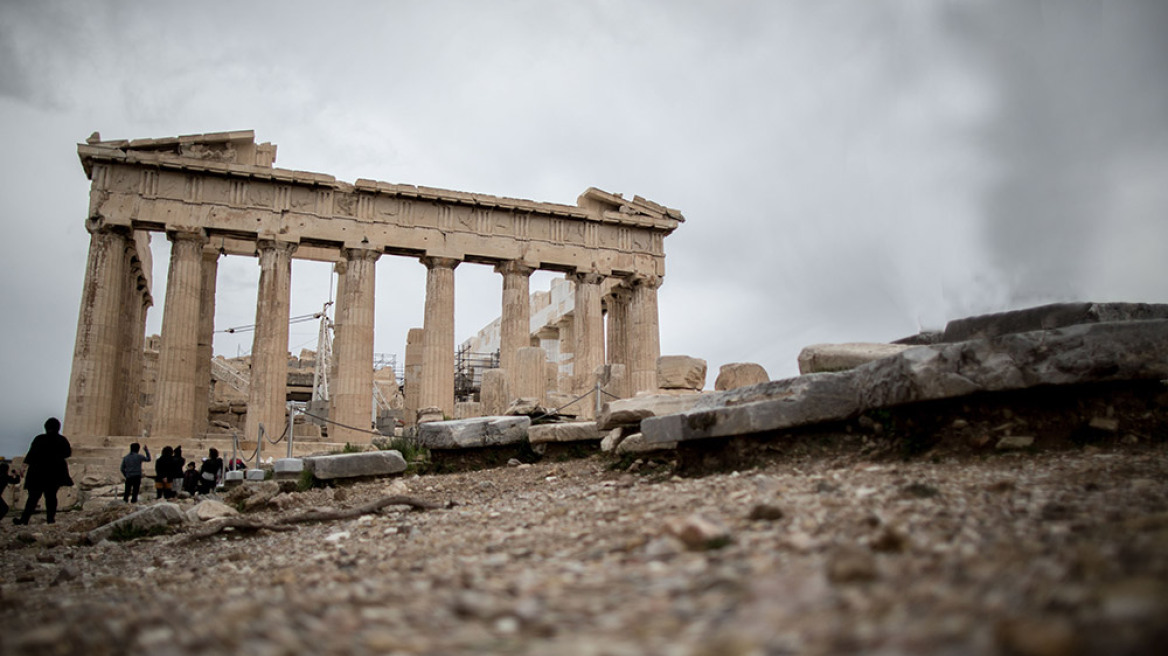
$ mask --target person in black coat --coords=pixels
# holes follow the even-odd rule
[[[35,437],[23,461],[23,467],[26,471],[24,478],[24,487],[29,494],[21,517],[13,519],[15,524],[28,524],[43,494],[45,501],[47,523],[54,523],[57,506],[57,490],[63,486],[71,486],[73,482],[69,474],[67,460],[71,455],[71,446],[66,437],[60,434],[60,422],[55,418],[50,418],[44,423],[45,433]]]

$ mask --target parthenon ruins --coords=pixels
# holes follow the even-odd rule
[[[270,431],[285,421],[291,259],[333,262],[338,279],[330,405],[335,442],[368,442],[372,411],[375,263],[384,254],[418,258],[427,270],[417,414],[437,418],[454,415],[454,269],[464,262],[490,265],[503,276],[500,367],[515,376],[517,352],[530,344],[529,276],[537,269],[565,272],[574,283],[574,390],[591,390],[604,364],[624,364],[628,373],[626,394],[655,389],[658,346],[657,290],[664,274],[664,240],[684,219],[679,212],[638,197],[631,200],[590,187],[571,206],[361,179],[349,184],[324,174],[275,168],[276,145],[257,142],[251,130],[156,139],[104,140],[96,133],[77,149],[91,187],[87,226],[91,237],[65,416],[65,434],[82,441],[112,436],[136,436],[145,428],[155,438],[194,438],[206,425],[218,259],[224,255],[258,256],[260,270],[245,438],[256,441],[261,423]],[[163,232],[171,243],[152,426],[143,426],[138,403],[146,312],[152,303],[150,232]]]

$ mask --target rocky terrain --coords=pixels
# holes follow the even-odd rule
[[[1090,447],[1065,443],[1038,450],[935,450],[906,459],[897,449],[873,449],[869,438],[844,433],[768,445],[768,456],[748,469],[683,478],[674,474],[674,457],[592,456],[466,472],[390,478],[279,495],[244,517],[270,521],[315,507],[350,508],[386,495],[406,495],[442,506],[422,511],[399,505],[356,518],[300,524],[288,531],[230,531],[191,541],[194,523],[160,535],[88,545],[86,532],[127,511],[120,507],[60,514],[58,524],[0,525],[0,654],[508,654],[619,655],[654,654],[1130,654],[1157,653],[1168,640],[1168,453],[1164,441],[1110,441]]]

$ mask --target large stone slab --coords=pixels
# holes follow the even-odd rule
[[[318,479],[327,480],[390,475],[406,471],[407,464],[399,451],[393,450],[381,450],[367,452],[336,454],[303,458],[305,469]]]
[[[697,393],[688,394],[663,394],[641,395],[626,399],[614,400],[604,404],[597,425],[600,430],[610,430],[617,427],[639,425],[643,419],[687,411],[694,407],[702,395]]]
[[[183,523],[187,521],[187,516],[178,505],[165,502],[148,506],[131,514],[92,530],[87,535],[88,541],[92,544],[96,544],[109,537],[118,531],[133,531],[145,534],[155,529]]]
[[[844,343],[840,344],[818,344],[804,347],[797,358],[800,374],[843,371],[849,370],[873,361],[898,354],[912,347],[908,345],[877,343]]]
[[[1006,335],[993,339],[916,347],[846,372],[813,374],[725,392],[703,395],[690,411],[643,420],[640,428],[648,442],[666,442],[749,434],[850,418],[868,410],[984,392],[1016,390],[1045,385],[1067,385],[1130,380],[1162,379],[1168,377],[1168,320],[1081,324],[1063,329]]]
[[[526,416],[494,416],[461,420],[430,423],[418,426],[418,440],[426,447],[432,449],[453,449],[472,448],[517,443],[527,439],[531,419]]]
[[[531,426],[528,431],[528,441],[533,444],[553,442],[568,442],[600,440],[601,435],[595,422],[568,422],[566,423],[554,423]]]
[[[1075,325],[1142,320],[1168,319],[1168,304],[1124,303],[1059,303],[1024,309],[958,319],[948,323],[941,337],[942,343],[952,343],[1016,333],[1063,328]]]

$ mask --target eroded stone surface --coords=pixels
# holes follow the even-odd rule
[[[697,394],[678,395],[668,394],[638,395],[628,399],[615,400],[604,404],[601,415],[597,423],[600,430],[607,430],[623,426],[638,425],[643,419],[682,412],[693,408],[701,397]]]
[[[525,416],[494,416],[454,421],[434,422],[419,426],[418,439],[425,447],[433,449],[450,449],[473,448],[517,443],[526,440],[531,419]]]
[[[549,442],[567,442],[596,440],[601,438],[596,422],[569,422],[567,423],[556,423],[531,426],[528,430],[528,440],[533,444]]]
[[[873,361],[898,354],[912,347],[906,345],[875,343],[845,343],[843,344],[818,344],[805,347],[798,356],[799,372],[803,374],[825,372],[845,371]]]

